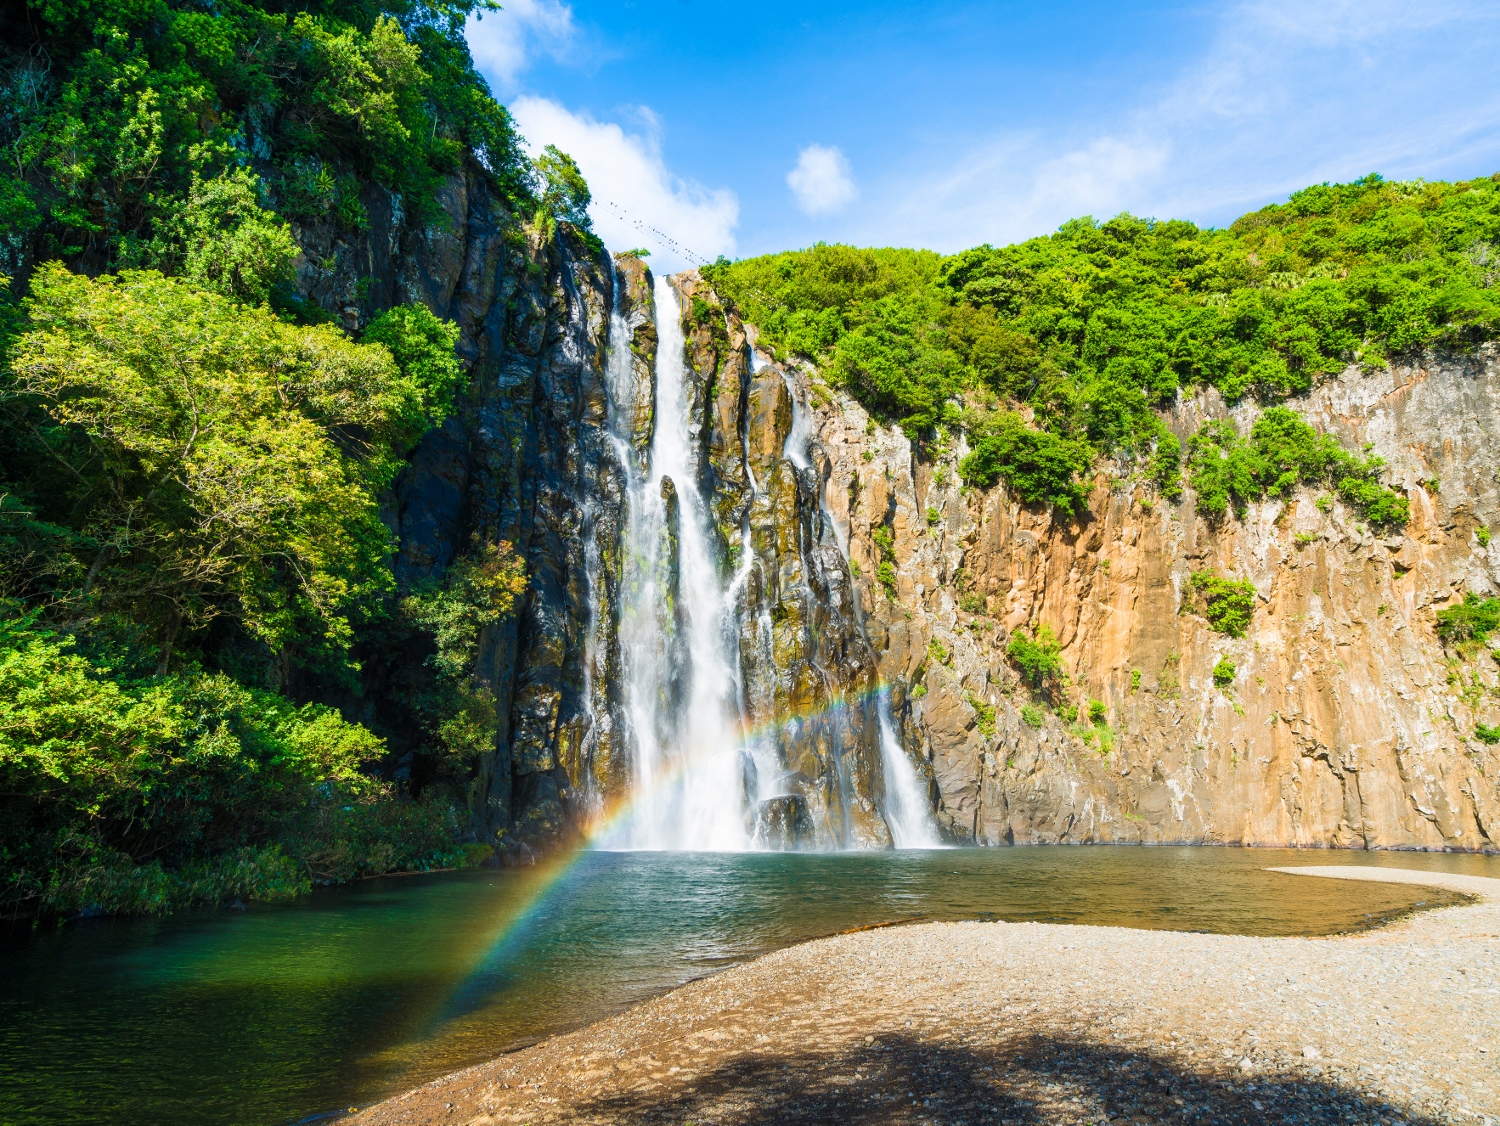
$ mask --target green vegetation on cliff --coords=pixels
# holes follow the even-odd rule
[[[884,422],[899,422],[916,438],[940,427],[967,426],[973,451],[963,473],[977,484],[1003,479],[1024,499],[1075,510],[1083,464],[1095,456],[1135,455],[1168,496],[1176,490],[1180,449],[1158,417],[1180,389],[1214,387],[1231,403],[1247,395],[1276,402],[1355,362],[1378,364],[1401,352],[1432,344],[1465,345],[1500,328],[1500,178],[1453,183],[1388,183],[1373,175],[1351,184],[1313,186],[1218,231],[1121,215],[1107,222],[1072,220],[1052,235],[1001,248],[982,246],[954,255],[824,245],[707,268],[715,286],[763,330],[769,347],[810,357]],[[1377,483],[1378,464],[1335,454],[1331,438],[1290,436],[1308,455],[1217,483],[1200,455],[1193,482],[1214,488],[1210,511],[1286,487],[1288,472],[1304,482],[1327,481],[1374,523],[1401,523],[1405,505]],[[1232,455],[1230,436],[1216,429],[1204,441]],[[992,411],[1007,404],[1031,411],[1031,428],[1013,414]]]
[[[1378,482],[1383,460],[1376,457],[1361,459],[1344,450],[1332,436],[1318,433],[1291,409],[1279,405],[1265,410],[1252,425],[1249,441],[1240,438],[1230,423],[1219,421],[1207,422],[1189,443],[1189,478],[1197,496],[1197,509],[1213,519],[1221,518],[1231,506],[1239,515],[1250,501],[1266,496],[1280,497],[1300,484],[1334,486],[1342,498],[1375,526],[1390,527],[1404,525],[1409,517],[1409,501]]]
[[[1214,630],[1236,638],[1243,637],[1249,628],[1253,616],[1256,594],[1254,584],[1247,580],[1231,580],[1206,570],[1195,572],[1192,577],[1192,588],[1203,597],[1205,615]]]
[[[280,215],[301,222],[330,218],[353,229],[366,223],[360,188],[372,181],[400,193],[408,207],[429,208],[439,179],[473,152],[514,200],[531,201],[530,173],[508,114],[491,96],[473,66],[462,36],[463,21],[485,0],[320,0],[314,3],[176,0],[33,0],[8,6],[0,21],[0,42],[5,43],[0,134],[9,159],[0,175],[0,220],[15,244],[28,245],[35,260],[81,258],[92,270],[148,265],[176,273],[190,256],[193,221],[182,222],[184,210],[215,212],[213,182],[253,165],[262,192]]]
[[[522,153],[509,118],[474,70],[463,36],[464,20],[489,0],[318,0],[308,3],[183,0],[33,0],[0,10],[0,137],[8,156],[0,181],[0,627],[0,914],[162,910],[201,900],[297,894],[313,881],[466,863],[481,856],[452,800],[497,729],[494,701],[466,675],[480,629],[510,614],[527,575],[510,544],[482,545],[438,582],[398,591],[382,498],[422,434],[461,407],[466,377],[454,352],[459,330],[419,305],[374,310],[356,339],[294,290],[298,224],[329,224],[351,237],[370,226],[362,201],[374,185],[396,194],[403,213],[441,224],[435,193],[445,176],[469,168],[520,218],[571,224],[586,243],[588,190],[569,157],[550,148],[534,166]],[[392,784],[387,740],[365,725],[361,655],[391,649],[432,654],[420,673],[390,690],[418,733],[421,775]]]

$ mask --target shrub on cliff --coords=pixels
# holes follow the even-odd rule
[[[1006,412],[971,422],[971,452],[960,461],[959,471],[964,482],[988,488],[1001,479],[1021,502],[1049,504],[1069,516],[1081,513],[1087,506],[1087,486],[1077,478],[1087,472],[1091,460],[1087,445],[1027,426],[1017,413]]]
[[[1189,473],[1199,511],[1212,519],[1222,518],[1229,508],[1242,515],[1249,502],[1268,496],[1282,497],[1299,485],[1330,485],[1372,524],[1381,527],[1402,526],[1409,518],[1409,501],[1378,481],[1384,461],[1377,457],[1359,458],[1346,451],[1332,436],[1318,432],[1291,409],[1279,406],[1266,409],[1252,425],[1249,441],[1242,440],[1230,422],[1218,420],[1205,423],[1189,442]]]
[[[1060,681],[1063,673],[1060,655],[1061,646],[1050,626],[1043,624],[1037,627],[1034,636],[1023,630],[1017,630],[1011,637],[1007,647],[1007,656],[1016,665],[1025,681],[1036,689]]]
[[[1227,689],[1233,682],[1237,674],[1237,666],[1226,658],[1221,658],[1214,666],[1212,670],[1212,676],[1215,686],[1221,689]]]
[[[1195,572],[1192,577],[1193,588],[1203,597],[1205,608],[1205,615],[1213,629],[1236,638],[1244,636],[1252,620],[1256,595],[1255,586],[1249,580],[1229,580],[1206,570]]]
[[[1485,641],[1500,625],[1500,598],[1481,598],[1472,591],[1466,593],[1459,605],[1437,611],[1436,618],[1439,637],[1448,642]]]

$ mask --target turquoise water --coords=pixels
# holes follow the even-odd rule
[[[1417,904],[1449,901],[1431,890],[1284,876],[1260,871],[1268,865],[1350,863],[1419,867],[1500,877],[1500,859],[1464,856],[1173,848],[1033,848],[860,854],[721,854],[587,853],[538,899],[545,873],[494,870],[380,880],[315,894],[292,905],[187,913],[162,919],[102,920],[7,933],[0,943],[0,1124],[233,1124],[259,1126],[300,1120],[356,1105],[553,1032],[587,1023],[651,995],[777,947],[854,927],[911,918],[1033,920],[1267,935],[1321,934],[1367,927]]]

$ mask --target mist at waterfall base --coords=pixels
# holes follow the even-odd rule
[[[711,548],[711,515],[701,489],[701,441],[695,445],[678,294],[667,277],[657,277],[654,289],[657,341],[653,438],[644,455],[631,444],[636,405],[629,330],[616,302],[611,321],[607,376],[610,433],[627,482],[622,586],[629,594],[621,609],[620,636],[631,777],[626,796],[599,800],[586,838],[593,848],[612,850],[737,851],[764,845],[753,816],[763,803],[786,794],[772,734],[813,719],[812,714],[779,716],[773,724],[750,729],[743,724],[737,666],[740,629],[736,608],[754,560],[748,518],[742,528],[740,562],[726,579]],[[882,814],[896,848],[933,848],[942,844],[912,765],[899,743],[884,690],[878,690],[881,760],[886,789]],[[807,412],[787,377],[794,420],[782,455],[801,470],[810,467],[811,429]],[[837,695],[819,711],[847,707],[857,702]],[[764,362],[751,348],[752,365],[760,371]]]
[[[359,1105],[538,1038],[598,1020],[650,996],[780,947],[828,933],[897,920],[1001,919],[1271,935],[1329,933],[1373,925],[1419,902],[1450,902],[1442,893],[1401,885],[1309,880],[1263,871],[1268,866],[1300,863],[1382,865],[1500,876],[1500,857],[1233,849],[1098,847],[859,852],[583,852],[559,880],[550,869],[486,870],[383,879],[317,892],[292,904],[187,912],[163,918],[89,920],[63,928],[0,929],[0,1121],[9,1125],[266,1126]]]

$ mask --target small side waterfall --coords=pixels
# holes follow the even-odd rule
[[[882,810],[896,849],[917,849],[943,847],[927,800],[909,757],[897,738],[891,714],[888,691],[882,689],[878,703],[881,755],[885,784],[885,802]]]

